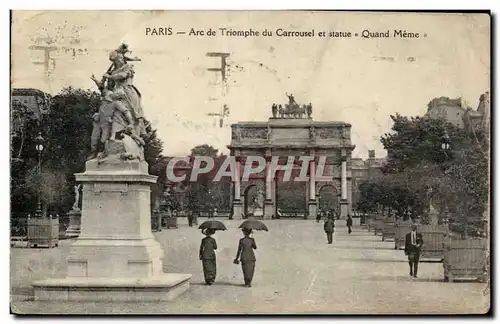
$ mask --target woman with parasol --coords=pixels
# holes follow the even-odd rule
[[[217,250],[217,245],[216,240],[211,236],[218,230],[227,230],[224,224],[218,221],[213,221],[209,220],[200,225],[199,229],[202,229],[202,233],[207,236],[202,239],[199,254],[199,258],[202,262],[203,269],[205,281],[207,285],[212,285],[216,278],[216,255],[215,250]]]
[[[199,257],[202,262],[203,269],[205,281],[207,285],[211,285],[214,283],[216,276],[216,257],[215,250],[217,250],[217,244],[215,238],[211,237],[216,231],[212,229],[203,229],[202,232],[206,237],[202,239],[200,247]]]
[[[254,238],[250,237],[251,232],[252,234],[252,229],[261,230],[268,230],[266,226],[261,222],[257,220],[247,220],[240,225],[244,236],[241,240],[240,238],[238,249],[234,263],[238,265],[241,259],[242,270],[246,287],[251,287],[251,283],[253,278],[255,267],[256,258],[253,250],[257,248]]]

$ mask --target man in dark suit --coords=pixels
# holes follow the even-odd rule
[[[348,234],[351,234],[352,230],[352,227],[353,223],[352,218],[350,214],[346,215],[348,216],[346,221],[346,225],[348,229]]]
[[[412,226],[412,231],[406,235],[405,240],[405,253],[408,257],[409,264],[410,268],[410,276],[417,278],[418,264],[420,256],[421,248],[423,244],[422,234],[417,231],[417,227],[414,223]]]
[[[324,225],[324,230],[327,236],[327,238],[328,244],[332,244],[333,236],[333,235],[335,224],[333,219],[330,215],[325,222]]]

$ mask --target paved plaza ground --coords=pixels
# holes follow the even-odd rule
[[[411,314],[419,313],[446,314],[485,313],[489,306],[489,292],[485,294],[486,284],[475,282],[444,283],[442,263],[420,263],[419,278],[411,278],[406,258],[403,252],[394,250],[394,242],[386,242],[357,226],[351,235],[346,234],[345,221],[338,220],[333,245],[327,245],[322,225],[312,220],[266,220],[270,232],[255,232],[254,237],[258,246],[256,269],[252,288],[244,288],[241,267],[232,263],[241,233],[237,228],[241,221],[222,220],[229,230],[215,234],[219,249],[217,256],[217,280],[213,286],[205,286],[198,251],[202,236],[199,230],[187,226],[183,218],[178,229],[165,230],[154,234],[165,250],[164,272],[192,273],[190,290],[174,301],[161,303],[45,302],[29,301],[30,281],[50,277],[64,277],[67,265],[66,259],[71,241],[62,241],[59,248],[49,249],[11,249],[11,274],[12,310],[17,313],[74,314],[232,314],[236,313],[281,314]]]

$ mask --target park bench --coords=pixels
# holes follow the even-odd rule
[[[405,247],[405,240],[406,234],[410,232],[411,230],[412,221],[406,221],[398,220],[395,225],[395,249],[398,250]]]
[[[486,239],[478,239],[474,238],[464,239],[453,239],[449,238],[444,245],[444,256],[443,260],[444,278],[445,281],[452,282],[457,279],[463,279],[487,281],[489,269],[488,246]]]
[[[366,224],[368,232],[369,232],[373,229],[374,221],[374,217],[371,215],[370,215],[366,217]]]
[[[374,231],[375,223],[376,214],[369,214],[366,219],[367,228],[369,232],[372,231]]]
[[[383,224],[382,235],[382,241],[386,241],[388,239],[395,239],[396,229],[396,225],[394,217],[388,217],[388,218],[384,220]]]
[[[10,241],[10,246],[13,247],[28,247],[27,237],[25,236],[11,236]]]
[[[422,234],[422,238],[424,243],[421,249],[420,260],[430,261],[433,260],[437,260],[441,261],[443,258],[444,243],[446,238],[448,234],[448,225],[418,225],[418,231]]]
[[[46,218],[45,217],[39,218],[32,218],[28,219],[27,227],[28,227],[27,235],[28,247],[48,246],[48,248],[57,247],[59,242],[59,219],[50,217]]]

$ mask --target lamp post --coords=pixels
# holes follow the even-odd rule
[[[38,193],[36,210],[35,213],[36,217],[41,217],[42,215],[41,202],[41,156],[44,149],[44,139],[41,135],[41,133],[39,133],[37,137],[35,139],[35,146],[36,150],[38,153],[38,175],[40,180],[38,188]]]
[[[449,157],[448,153],[450,149],[450,138],[446,130],[445,129],[445,133],[442,138],[441,147],[442,150],[444,155],[444,163],[445,161],[445,164]],[[445,203],[444,209],[443,211],[444,215],[443,220],[444,224],[448,224],[450,223],[450,219],[449,210],[447,204]],[[446,175],[447,171],[447,170],[444,166],[444,172]]]
[[[208,214],[208,218],[212,218],[212,194],[211,189],[208,189],[207,194],[208,192],[208,205],[209,209]]]
[[[443,161],[442,159],[443,164],[441,168],[444,172],[445,175],[447,172],[445,164],[449,157],[448,153],[450,149],[450,138],[447,131],[445,129],[445,132],[441,139],[441,150],[443,154]],[[440,222],[445,224],[449,221],[448,218],[448,209],[446,203],[445,204],[444,208],[440,208],[439,217],[440,215]],[[431,191],[432,193],[432,188]]]
[[[446,131],[442,139],[441,147],[444,152],[447,153],[447,152],[450,148],[450,138],[447,132]]]

